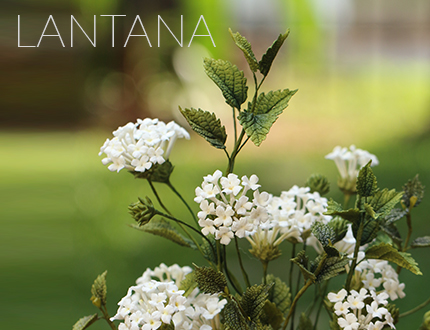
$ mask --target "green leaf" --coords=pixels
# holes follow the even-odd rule
[[[176,228],[167,221],[161,218],[157,218],[146,224],[141,226],[132,224],[131,227],[136,229],[142,231],[158,236],[163,237],[181,246],[188,247],[192,247],[190,248],[196,249],[195,245],[192,241],[188,239],[178,232]]]
[[[173,171],[174,167],[168,159],[164,163],[160,164],[154,164],[150,169],[143,172],[130,171],[135,177],[136,178],[149,180],[153,182],[158,182],[165,183],[169,182],[169,180],[170,176]]]
[[[204,255],[203,255],[205,259],[214,263],[217,263],[217,252],[215,246],[216,246],[216,242],[215,237],[211,234],[205,237],[212,243],[209,243],[206,239],[202,239],[202,244],[200,245],[201,249],[202,250]]]
[[[313,325],[311,321],[308,316],[304,313],[302,313],[299,320],[299,324],[297,328],[297,330],[313,330]]]
[[[262,311],[268,296],[268,293],[272,286],[272,284],[267,285],[262,284],[258,285],[249,286],[244,293],[240,302],[242,309],[245,313],[251,320],[256,321],[259,317]]]
[[[412,208],[418,206],[424,196],[424,188],[425,188],[419,180],[418,175],[417,175],[413,178],[415,179],[410,180],[403,186],[404,194],[402,200],[404,206],[405,204],[406,208]]]
[[[367,203],[364,203],[364,208],[366,215],[372,219],[378,219],[376,218],[380,215],[377,215],[371,205]]]
[[[343,210],[340,204],[331,199],[328,202],[327,211],[323,214],[328,215],[335,216],[339,216],[344,219],[353,223],[358,223],[360,219],[360,210],[356,208],[347,210]]]
[[[284,318],[283,314],[277,306],[272,302],[268,300],[266,300],[263,310],[262,316],[260,318],[264,324],[269,324],[272,328],[273,329],[279,329],[281,326],[283,322]]]
[[[402,199],[403,193],[397,193],[394,189],[390,190],[384,189],[376,192],[373,197],[370,203],[375,213],[381,214],[383,216],[388,216],[391,212],[395,205]]]
[[[280,34],[273,44],[269,47],[259,63],[260,72],[265,76],[267,75],[276,56],[279,50],[288,36],[290,31],[288,29],[285,34]]]
[[[394,224],[383,224],[382,223],[381,228],[385,234],[389,236],[393,242],[394,242],[397,244],[401,244],[402,242],[402,241],[400,233],[397,228]]]
[[[180,290],[184,290],[185,291],[183,295],[187,298],[198,285],[195,278],[195,273],[193,270],[192,272],[187,274],[183,280],[181,281],[178,289]]]
[[[244,315],[242,313],[236,301],[231,299],[224,307],[221,312],[222,314],[226,330],[250,330]]]
[[[98,320],[98,315],[96,314],[92,314],[94,315],[91,315],[83,317],[76,322],[73,326],[72,330],[84,330],[86,329],[92,324]]]
[[[201,292],[211,294],[219,293],[224,292],[226,285],[227,287],[227,282],[225,277],[223,273],[212,268],[208,267],[195,267],[195,279]]]
[[[386,243],[380,243],[379,245],[373,246],[366,250],[366,258],[371,259],[380,259],[389,261],[394,263],[404,268],[409,270],[413,273],[417,275],[423,275],[419,269],[415,260],[411,257],[409,253],[400,252],[391,245]]]
[[[215,83],[220,89],[226,101],[226,103],[235,108],[240,109],[241,104],[245,102],[247,98],[247,92],[248,88],[246,85],[246,79],[243,72],[239,70],[236,66],[227,61],[204,58],[204,68],[206,73]]]
[[[369,163],[360,169],[357,180],[357,193],[362,197],[367,197],[372,196],[376,193],[377,189],[377,181],[375,176],[370,166],[371,165],[371,161],[369,161]]]
[[[316,282],[321,282],[327,280],[336,276],[345,271],[345,266],[348,264],[349,260],[348,258],[344,256],[339,256],[341,257],[333,256],[335,257],[330,257],[325,259],[324,264],[319,272],[316,277]]]
[[[288,105],[288,102],[293,95],[297,92],[297,90],[291,91],[287,89],[285,90],[272,91],[267,94],[261,93],[254,104],[249,103],[246,111],[240,113],[238,117],[240,123],[243,127],[247,135],[256,146],[259,146],[265,139],[270,129],[279,116]]]
[[[366,221],[363,226],[363,232],[362,234],[360,246],[369,243],[374,239],[375,239],[377,235],[380,228],[379,223],[375,220],[371,219],[373,220]],[[359,227],[359,223],[353,223],[352,228],[353,234],[356,239]]]
[[[295,258],[291,259],[292,262],[296,264],[299,268],[306,282],[309,278],[310,279],[314,282],[316,278],[312,271],[311,273],[308,269],[308,264],[309,260],[304,250],[303,250],[299,252]]]
[[[313,225],[311,227],[312,232],[317,239],[319,240],[323,247],[325,247],[331,245],[335,238],[335,233],[331,227],[321,222],[317,221],[315,221]]]
[[[397,208],[395,208],[390,211],[390,212],[385,218],[385,223],[388,225],[392,224],[404,217],[407,213],[407,211]]]
[[[92,295],[91,300],[94,305],[98,308],[99,308],[106,305],[106,299],[107,291],[106,280],[107,270],[97,277],[92,286],[91,291]]]
[[[197,110],[193,108],[189,109],[183,109],[179,107],[182,114],[195,132],[201,136],[213,146],[219,149],[224,149],[226,148],[225,144],[227,136],[225,127],[221,125],[220,119],[217,118],[214,113],[210,113],[210,112],[199,109]]]
[[[341,218],[342,217],[335,217],[335,218],[331,220],[327,225],[331,227],[335,234],[335,237],[332,243],[333,244],[334,244],[340,241],[344,238],[346,234],[348,229],[348,225],[346,220]]]
[[[229,31],[235,43],[242,51],[249,65],[250,69],[254,72],[258,71],[259,66],[258,62],[252,50],[251,45],[246,38],[242,36],[239,32],[233,33],[231,29],[229,29]]]
[[[411,247],[414,248],[426,247],[430,247],[430,236],[423,236],[425,237],[420,237],[415,239],[411,244]]]
[[[326,176],[319,174],[312,174],[307,180],[305,184],[305,186],[310,188],[311,192],[317,192],[322,196],[326,195],[330,190],[330,184]]]
[[[268,300],[274,303],[281,312],[282,312],[285,317],[291,304],[291,297],[290,288],[279,278],[269,273],[266,278],[267,283],[274,283],[270,291],[269,290]]]

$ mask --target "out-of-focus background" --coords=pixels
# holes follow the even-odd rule
[[[114,129],[138,118],[157,117],[166,121],[175,120],[187,128],[178,111],[178,105],[214,111],[230,129],[230,110],[217,88],[203,72],[202,57],[227,58],[246,72],[247,66],[228,33],[229,27],[247,37],[258,58],[279,34],[290,28],[291,33],[274,64],[263,89],[300,89],[261,147],[247,146],[238,160],[235,172],[241,175],[257,173],[264,190],[279,193],[295,184],[302,185],[311,173],[325,173],[332,183],[331,197],[341,197],[336,188],[337,173],[334,164],[323,157],[336,145],[348,146],[354,144],[377,155],[381,164],[374,170],[380,185],[398,189],[418,172],[424,185],[430,186],[430,5],[427,0],[313,0],[151,1],[125,0],[9,1],[1,2],[0,103],[0,196],[1,250],[0,274],[2,325],[5,329],[69,329],[78,318],[97,312],[89,300],[91,283],[97,275],[108,269],[108,304],[111,314],[115,312],[116,304],[145,269],[162,263],[186,265],[203,263],[198,254],[128,227],[132,220],[126,211],[129,204],[150,193],[148,185],[125,172],[111,173],[100,163],[99,148]],[[227,165],[223,153],[210,147],[193,133],[190,141],[179,141],[170,158],[176,167],[171,180],[192,204],[194,190],[208,173]],[[430,267],[425,250],[412,251],[425,276],[419,278],[403,270],[400,278],[406,285],[406,298],[397,304],[405,311],[428,299]],[[413,213],[415,236],[429,235],[430,196]],[[18,14],[20,18],[20,45],[36,45],[51,14],[65,45],[64,49],[58,37],[44,37],[39,47],[17,47]],[[123,47],[136,16],[140,15],[152,48],[145,37],[130,37],[127,46]],[[417,329],[427,309],[401,320],[398,329]],[[195,37],[189,48],[190,38],[202,14],[216,46],[209,37]],[[166,203],[181,217],[188,218],[186,210],[168,190],[160,187],[168,198]],[[183,14],[183,48],[162,24],[160,30],[160,48],[158,44],[157,14],[161,16],[178,39]],[[72,48],[69,25],[72,14],[92,40],[96,15],[96,48],[75,24]],[[289,247],[284,246],[286,257],[276,263],[280,277],[288,272]],[[116,18],[113,37],[111,18],[99,15],[127,15]],[[253,270],[255,282],[261,277],[260,268]],[[52,23],[44,34],[57,34]],[[196,34],[208,34],[201,23]],[[100,321],[93,329],[107,329]],[[137,24],[133,34],[144,34]]]

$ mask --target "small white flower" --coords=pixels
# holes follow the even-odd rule
[[[226,227],[220,227],[216,232],[216,239],[219,239],[221,244],[228,245],[233,237],[234,237],[234,233],[232,232],[230,228]]]
[[[350,313],[343,318],[342,317],[338,318],[338,322],[339,326],[343,328],[345,330],[354,330],[358,329],[359,325],[357,318],[354,314]]]
[[[328,298],[330,302],[340,302],[344,300],[348,293],[345,289],[341,289],[338,293],[334,293],[330,292],[328,295]]]

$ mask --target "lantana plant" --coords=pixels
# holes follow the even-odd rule
[[[98,276],[92,287],[92,302],[102,313],[83,317],[73,326],[73,330],[83,330],[103,318],[111,329],[126,330],[227,330],[344,329],[395,329],[401,318],[424,307],[430,300],[401,314],[394,301],[405,297],[405,285],[399,278],[402,269],[422,275],[409,250],[430,245],[429,235],[412,239],[412,211],[423,199],[424,189],[417,176],[405,184],[401,192],[379,187],[371,167],[379,164],[376,156],[353,146],[347,148],[337,147],[325,157],[334,161],[339,171],[338,187],[345,196],[341,203],[323,197],[330,191],[327,178],[318,174],[311,175],[304,186],[289,187],[277,196],[263,190],[256,174],[244,175],[233,172],[237,156],[249,141],[260,146],[296,91],[288,89],[260,92],[274,60],[289,33],[281,34],[267,50],[261,60],[257,60],[246,38],[230,31],[232,38],[244,55],[253,76],[254,91],[248,101],[248,87],[244,72],[226,60],[204,59],[204,70],[219,88],[232,112],[233,124],[233,148],[228,151],[226,129],[214,113],[196,108],[178,108],[192,129],[212,146],[223,151],[228,161],[224,172],[218,169],[203,177],[201,185],[195,188],[195,201],[186,201],[170,181],[173,169],[170,157],[173,145],[177,139],[190,137],[186,130],[173,122],[166,124],[157,119],[140,119],[117,129],[101,148],[100,155],[107,155],[101,162],[112,172],[128,171],[137,178],[148,181],[156,204],[147,196],[128,206],[130,213],[136,222],[133,227],[142,231],[163,237],[183,247],[198,251],[202,258],[184,266],[161,264],[153,270],[147,268],[119,302],[116,314],[110,315],[106,306],[106,272]],[[157,191],[158,184],[166,184],[186,206],[191,215],[189,221],[177,217],[168,210]],[[280,278],[268,272],[269,264],[282,255],[282,247],[289,245],[293,255],[286,262],[291,269]],[[300,299],[311,286],[316,288],[312,306],[300,315],[295,315]],[[261,267],[261,281],[252,284],[243,260],[244,254],[256,262],[253,273]],[[408,230],[405,237],[396,227],[397,222],[405,218]],[[321,324],[320,309],[326,309],[330,318],[327,324]],[[238,267],[231,267],[227,262],[229,254],[236,254]],[[430,316],[427,312],[421,329],[430,329]],[[242,247],[249,243],[248,252],[239,247],[239,240]],[[329,281],[337,276],[336,287]]]

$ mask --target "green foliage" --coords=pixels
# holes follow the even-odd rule
[[[327,211],[323,214],[328,215],[335,216],[339,216],[344,219],[353,223],[358,223],[360,219],[360,210],[357,208],[347,210],[343,210],[341,205],[333,200],[331,198],[328,202],[328,204]]]
[[[187,274],[183,280],[181,282],[178,289],[180,290],[184,290],[185,291],[183,295],[186,297],[188,297],[195,288],[197,288],[198,285],[195,278],[195,273],[193,270],[191,273]]]
[[[310,279],[314,282],[316,278],[314,274],[310,271],[308,269],[309,260],[304,250],[303,250],[299,252],[295,258],[291,259],[292,262],[296,264],[299,268],[306,282],[309,278]]]
[[[298,324],[297,330],[313,330],[313,326],[312,322],[309,318],[305,313],[301,313],[299,321],[299,326]]]
[[[284,316],[280,309],[276,306],[276,304],[268,300],[266,300],[263,310],[262,315],[260,318],[263,324],[267,324],[271,326],[273,330],[274,329],[279,329],[281,326],[283,322],[284,318]]]
[[[423,319],[423,323],[421,325],[419,330],[430,330],[430,311],[427,311],[424,315]]]
[[[418,206],[424,196],[424,188],[425,188],[419,180],[418,175],[416,175],[413,179],[408,181],[403,187],[404,193],[402,198],[402,202],[405,207],[409,209]]]
[[[347,221],[344,219],[340,217],[335,217],[335,218],[331,220],[328,224],[329,227],[331,227],[335,234],[334,241],[333,239],[332,244],[334,244],[342,240],[345,236],[347,232],[348,228]]]
[[[365,166],[361,168],[358,175],[357,182],[356,186],[357,192],[361,197],[366,197],[373,196],[377,190],[377,181],[375,176],[370,166],[371,162],[370,160],[369,163]]]
[[[240,123],[244,129],[247,135],[256,146],[259,146],[265,139],[270,129],[279,116],[288,105],[290,98],[298,91],[296,90],[291,91],[285,88],[285,90],[271,91],[266,95],[265,93],[261,93],[258,97],[256,101],[252,103],[248,103],[248,109],[245,111],[240,113],[238,117]]]
[[[338,275],[345,270],[345,265],[348,264],[349,260],[346,256],[340,256],[326,257],[323,255],[319,255],[311,264],[310,269],[316,276],[315,282],[319,283],[323,281],[327,280]]]
[[[371,259],[380,259],[389,261],[394,263],[404,268],[409,270],[413,273],[417,275],[422,275],[422,274],[418,267],[416,262],[409,254],[404,252],[400,252],[391,245],[386,243],[380,243],[380,244],[373,246],[366,250],[366,258]]]
[[[379,214],[381,216],[389,216],[392,210],[397,203],[401,200],[403,193],[397,193],[394,189],[390,190],[386,189],[382,189],[384,190],[377,191],[374,195],[370,203],[375,213]]]
[[[371,219],[371,220],[363,221],[363,230],[361,238],[360,246],[369,243],[374,239],[376,238],[380,229],[379,223],[375,220]],[[352,228],[353,234],[355,238],[357,238],[359,229],[360,223],[353,223]]]
[[[219,293],[224,291],[227,285],[226,279],[223,273],[212,268],[208,267],[196,267],[194,273],[195,271],[195,279],[201,292],[210,294],[214,294]]]
[[[259,65],[257,60],[252,50],[251,45],[246,38],[242,36],[239,32],[233,33],[231,29],[229,29],[229,31],[235,43],[242,51],[248,63],[251,70],[251,71],[255,72],[259,69]]]
[[[240,303],[242,309],[247,317],[248,317],[252,320],[257,320],[259,317],[262,311],[268,296],[268,293],[272,286],[272,284],[267,285],[261,284],[259,285],[255,285],[248,287],[241,298]]]
[[[202,250],[204,255],[203,255],[205,259],[214,263],[216,263],[218,258],[217,257],[217,252],[215,248],[214,247],[216,246],[216,242],[215,237],[211,234],[205,237],[209,240],[203,239],[202,240],[202,244],[200,245],[201,249]],[[208,240],[209,241],[211,242],[209,244]]]
[[[128,208],[130,213],[135,221],[141,226],[146,224],[153,218],[156,213],[156,211],[151,201],[147,196],[145,201],[139,197],[139,201],[130,205],[129,206]]]
[[[164,163],[160,164],[154,164],[150,169],[145,171],[146,172],[141,172],[131,171],[131,173],[136,177],[134,178],[145,179],[154,182],[168,183],[170,178],[170,176],[173,171],[174,167],[168,159]]]
[[[261,73],[265,76],[267,75],[276,56],[279,50],[288,36],[290,31],[288,29],[285,34],[280,34],[273,44],[269,47],[259,63],[259,68]]]
[[[227,136],[226,132],[225,127],[221,125],[220,119],[217,119],[214,113],[210,113],[210,112],[199,109],[197,110],[193,108],[189,109],[184,109],[179,108],[182,114],[186,119],[189,124],[194,131],[201,136],[213,146],[219,149],[225,149],[225,144]]]
[[[411,248],[429,247],[430,247],[430,236],[423,236],[425,237],[420,237],[415,239],[411,244]]]
[[[98,315],[96,314],[92,314],[94,315],[91,315],[83,317],[76,322],[73,326],[72,330],[84,330],[86,329],[92,324],[98,320]]]
[[[314,235],[319,241],[322,245],[324,247],[326,247],[333,244],[332,243],[336,237],[335,233],[331,227],[319,221],[315,221],[311,228]]]
[[[131,225],[131,227],[144,232],[150,233],[154,235],[163,237],[181,246],[188,247],[192,247],[190,248],[196,249],[195,245],[192,241],[188,239],[178,232],[176,228],[167,221],[161,218],[155,219],[141,226],[137,225]]]
[[[238,304],[233,298],[223,307],[222,314],[226,330],[250,330],[250,328],[247,321],[242,313]]]
[[[273,283],[272,287],[269,291],[268,300],[274,303],[278,309],[282,312],[285,316],[291,304],[291,295],[290,288],[279,278],[269,273],[266,278],[267,283]]]
[[[99,308],[106,305],[106,299],[107,291],[106,280],[107,270],[97,277],[92,286],[91,291],[92,295],[91,300],[94,305],[98,308]]]
[[[247,98],[247,92],[248,88],[246,85],[246,79],[243,72],[239,70],[236,66],[227,61],[221,60],[217,60],[205,58],[204,61],[204,69],[209,78],[211,78],[220,89],[226,101],[226,103],[235,108],[240,109],[241,104],[245,102]]]
[[[339,325],[337,321],[337,318],[335,317],[329,322],[330,328],[330,330],[342,330]]]
[[[330,184],[326,176],[319,174],[312,174],[307,180],[305,184],[305,186],[310,188],[311,192],[317,192],[322,196],[326,195],[330,190]]]

